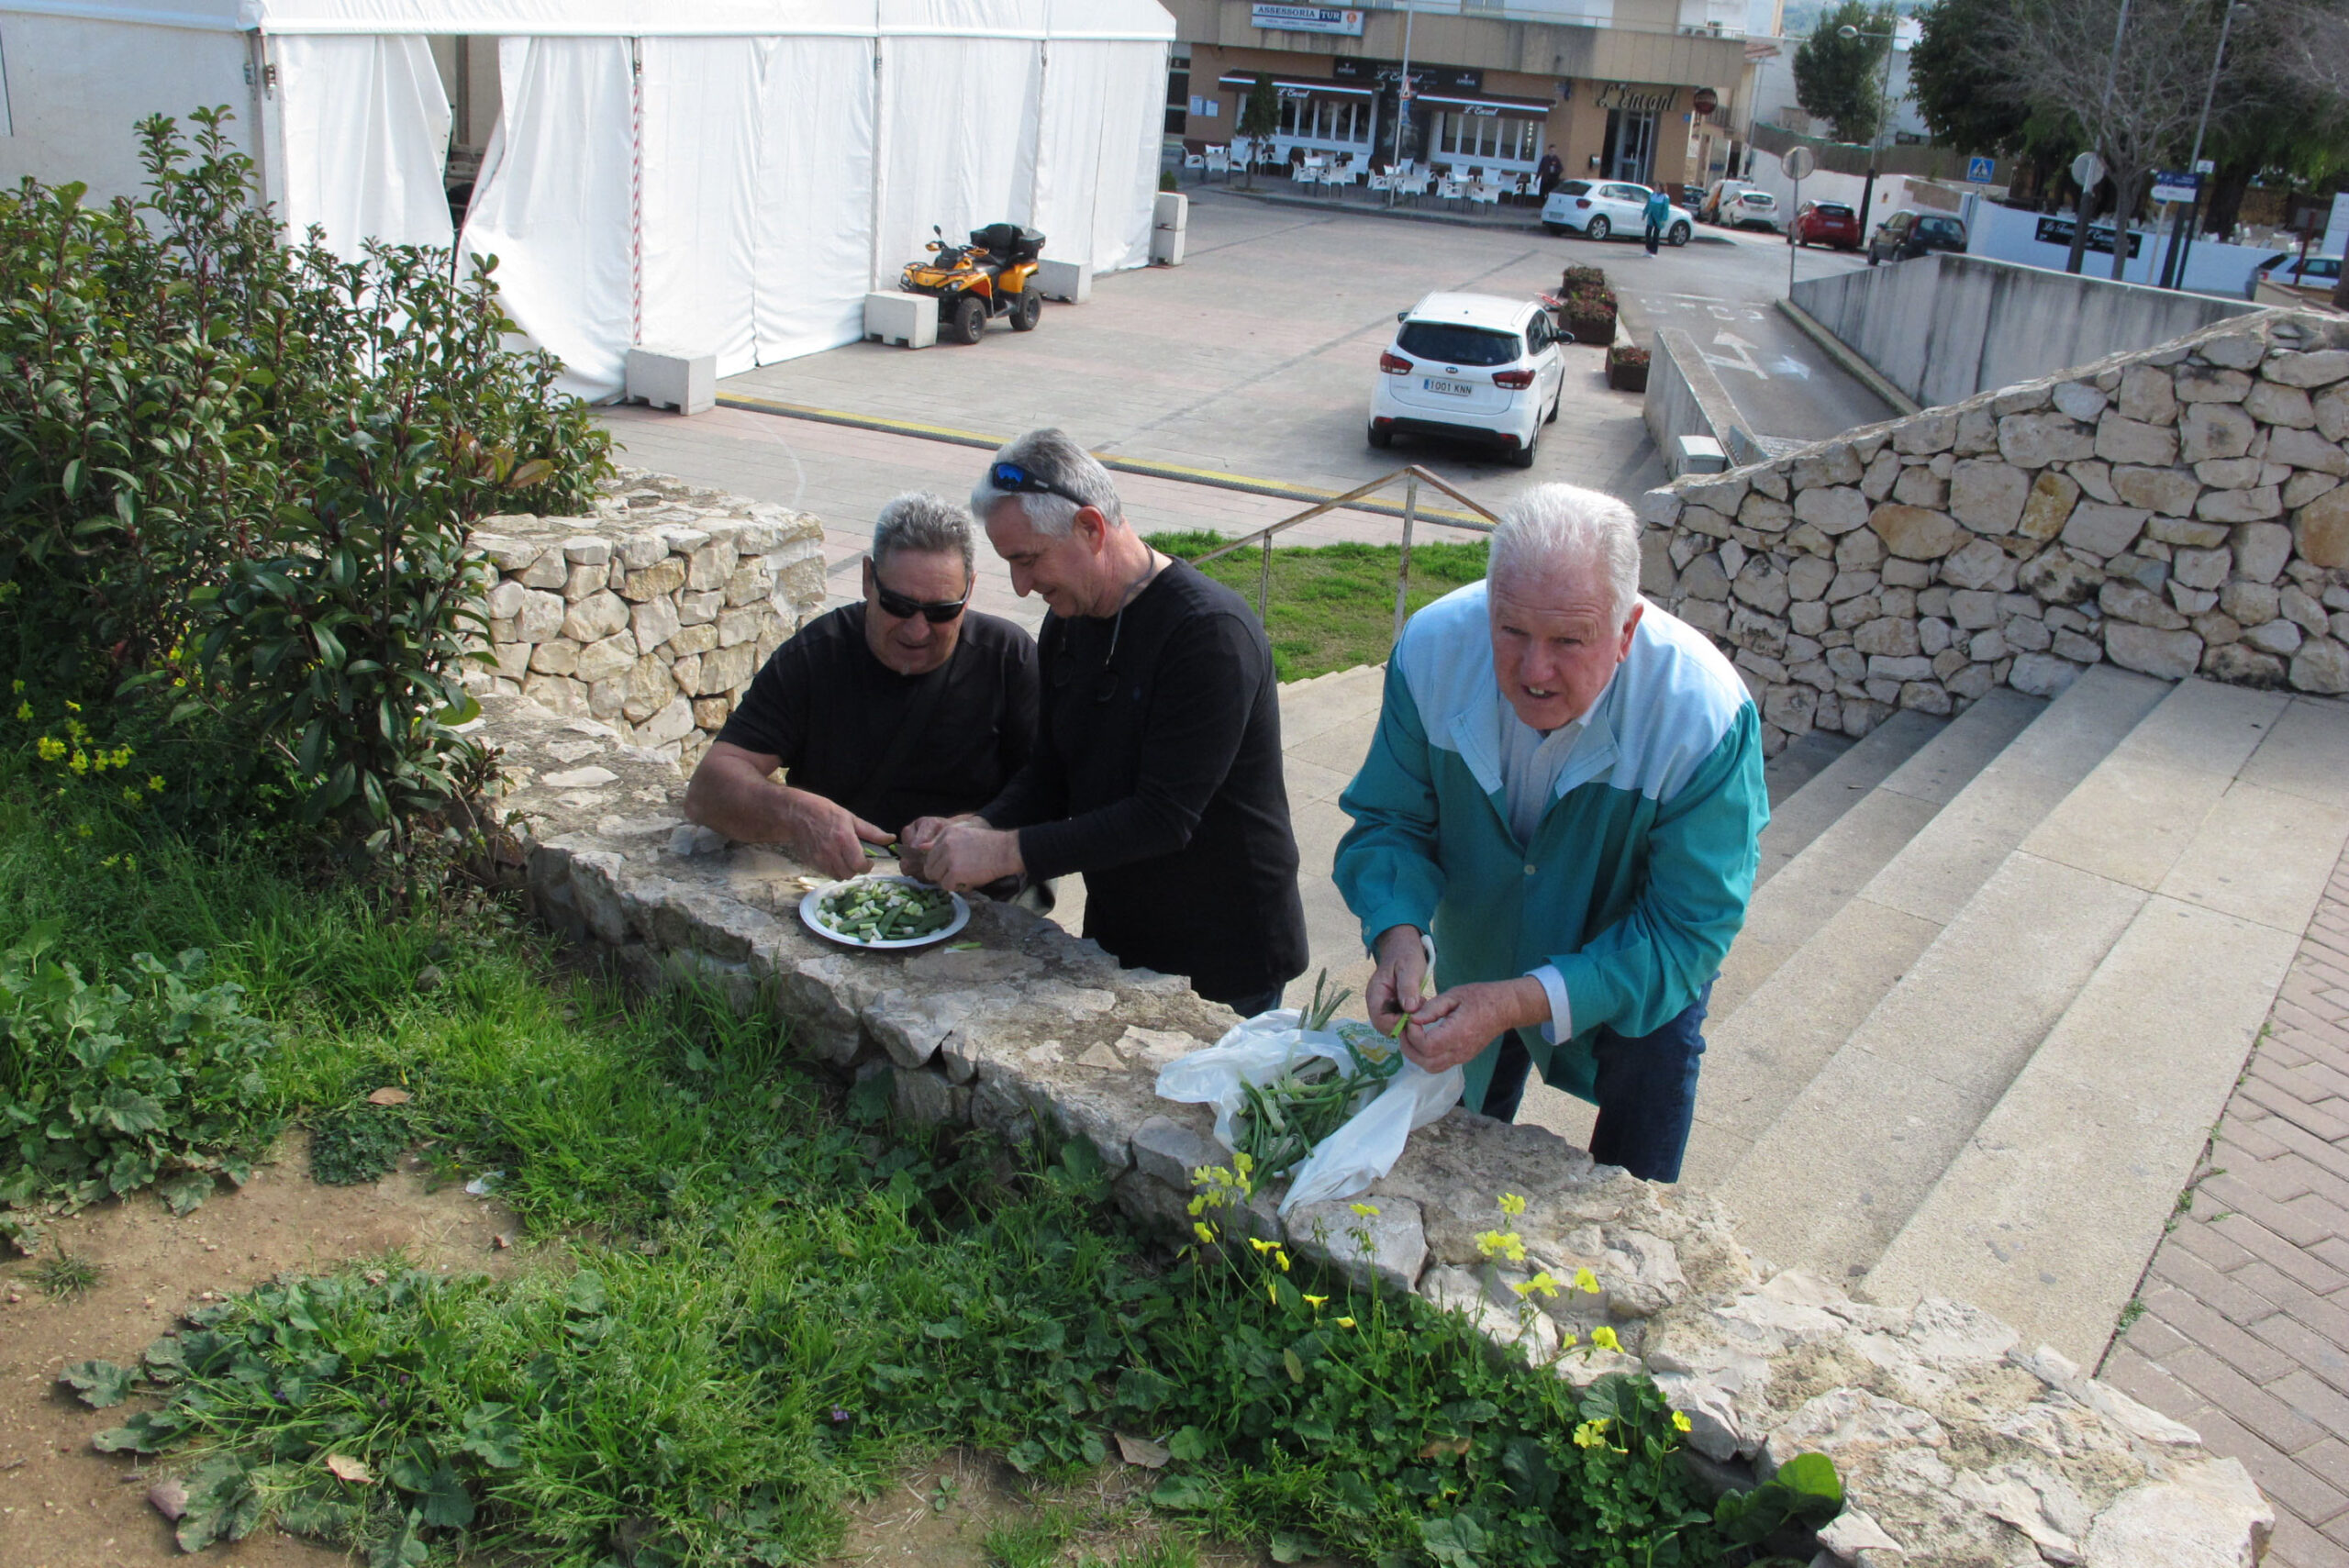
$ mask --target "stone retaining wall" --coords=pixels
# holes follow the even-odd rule
[[[1743,1485],[1805,1449],[1830,1453],[1845,1478],[1852,1506],[1821,1537],[1822,1568],[2005,1568],[2041,1561],[2100,1568],[2248,1568],[2265,1545],[2273,1516],[2238,1462],[2209,1456],[2193,1432],[2140,1406],[1987,1315],[1949,1301],[1865,1305],[1826,1281],[1753,1260],[1715,1202],[1601,1166],[1553,1134],[1457,1111],[1413,1136],[1398,1166],[1364,1196],[1371,1217],[1337,1202],[1278,1216],[1276,1188],[1221,1214],[1225,1224],[1470,1317],[1493,1341],[1584,1384],[1610,1370],[1647,1369],[1691,1420],[1692,1465],[1710,1486]],[[1195,1171],[1229,1162],[1203,1108],[1157,1100],[1152,1084],[1163,1063],[1216,1040],[1235,1019],[1174,978],[1119,968],[1097,948],[1021,909],[978,899],[964,934],[979,950],[860,953],[816,937],[796,917],[805,868],[773,850],[733,844],[682,820],[678,769],[602,724],[492,693],[481,727],[500,748],[531,899],[541,918],[608,951],[640,984],[686,978],[724,987],[740,1008],[773,1007],[812,1063],[844,1078],[888,1077],[901,1115],[1018,1134],[1046,1125],[1097,1146],[1126,1211],[1172,1235],[1188,1236]],[[1533,1270],[1568,1280],[1591,1269],[1601,1290],[1520,1296]],[[1487,1260],[1476,1237],[1514,1229],[1527,1253],[1520,1264]],[[1603,1324],[1616,1330],[1621,1353],[1559,1350]],[[1527,1200],[1514,1219],[1497,1207],[1503,1192]]]
[[[562,518],[512,514],[483,519],[471,542],[499,573],[484,607],[490,623],[485,648],[495,663],[476,670],[470,683],[477,692],[525,696],[557,713],[602,720],[621,739],[690,766],[723,724],[760,666],[824,601],[821,524],[809,515],[642,471],[625,469],[603,484],[594,516]]]
[[[2175,680],[2197,673],[2220,681],[2330,695],[2349,691],[2349,321],[2278,310],[2225,323],[2173,342],[1880,425],[1721,475],[1686,478],[1642,497],[1640,515],[1653,531],[1642,590],[1724,645],[1762,703],[1767,752],[1815,728],[1862,735],[1898,707],[1947,715],[2001,683],[2035,695],[2051,695],[2099,660]]]

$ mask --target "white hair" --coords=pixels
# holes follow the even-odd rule
[[[1509,505],[1490,538],[1488,577],[1517,579],[1561,569],[1586,579],[1597,577],[1606,584],[1613,622],[1619,623],[1629,615],[1640,590],[1640,526],[1631,507],[1610,495],[1568,484],[1553,483],[1532,487]]]
[[[971,512],[984,524],[995,507],[1007,500],[1016,501],[1030,528],[1045,537],[1065,538],[1083,506],[1093,506],[1112,526],[1123,523],[1120,502],[1107,469],[1063,431],[1051,427],[1028,432],[1003,445],[989,462],[989,474],[997,462],[1012,462],[1064,494],[1008,492],[996,487],[985,474],[974,484],[970,500]]]
[[[910,492],[897,495],[884,506],[877,517],[870,555],[876,568],[883,566],[898,551],[932,552],[958,556],[968,577],[974,569],[974,547],[970,517],[961,506],[944,497],[927,493]]]

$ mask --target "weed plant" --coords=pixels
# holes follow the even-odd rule
[[[189,1466],[183,1545],[239,1537],[267,1521],[362,1548],[372,1563],[408,1567],[457,1556],[563,1564],[785,1562],[819,1557],[839,1537],[841,1503],[951,1445],[972,1445],[1046,1480],[1103,1464],[1118,1432],[1163,1441],[1173,1456],[1151,1495],[1156,1507],[1223,1536],[1395,1564],[1707,1564],[1732,1560],[1684,1483],[1672,1414],[1645,1379],[1609,1378],[1586,1391],[1492,1351],[1469,1327],[1417,1301],[1359,1294],[1275,1251],[1201,1247],[1177,1254],[1130,1231],[1108,1200],[1108,1173],[1088,1144],[1026,1149],[887,1126],[885,1095],[841,1093],[803,1074],[769,1013],[738,1017],[707,995],[630,996],[564,973],[541,940],[487,914],[384,907],[364,888],[308,889],[258,852],[210,862],[143,840],[141,882],[72,874],[106,845],[45,834],[21,790],[0,789],[0,940],[35,917],[80,918],[90,950],[203,944],[282,1045],[260,1069],[283,1104],[344,1107],[389,1083],[409,1090],[406,1125],[451,1177],[495,1170],[530,1239],[511,1278],[429,1275],[394,1257],[273,1284],[202,1313],[130,1368],[83,1362],[66,1380],[94,1407],[141,1400],[99,1443]]]

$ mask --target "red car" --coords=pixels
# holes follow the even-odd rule
[[[1793,225],[1792,237],[1797,244],[1808,246],[1816,243],[1827,243],[1840,250],[1857,250],[1864,241],[1856,213],[1849,206],[1830,202],[1806,202]]]

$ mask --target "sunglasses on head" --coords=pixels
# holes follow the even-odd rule
[[[970,596],[969,591],[958,600],[944,602],[920,601],[894,591],[880,583],[876,574],[874,579],[876,600],[885,614],[903,619],[919,616],[934,625],[941,625],[952,621],[963,613]]]
[[[1019,464],[1009,462],[996,462],[988,470],[988,482],[994,489],[1009,494],[1043,494],[1056,495],[1081,506],[1092,505]]]

